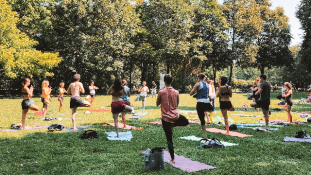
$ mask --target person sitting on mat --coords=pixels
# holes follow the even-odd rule
[[[171,158],[170,162],[174,164],[175,163],[174,156],[174,148],[172,138],[173,131],[173,127],[180,126],[186,126],[190,123],[189,122],[184,116],[179,114],[177,109],[179,102],[179,92],[172,87],[171,88],[172,80],[172,76],[168,74],[164,75],[165,88],[159,91],[156,104],[158,106],[160,105],[161,112],[162,118],[162,123],[163,129],[165,133],[168,147]]]
[[[130,89],[127,85],[127,82],[124,78],[122,81],[122,85],[126,93],[127,94],[123,94],[122,97],[122,99],[126,105],[131,106],[130,99],[129,101],[130,93]],[[122,121],[124,125],[123,129],[124,128],[126,128],[125,114],[124,112],[120,115],[122,115]]]
[[[196,92],[197,96],[196,95],[197,102],[196,109],[201,123],[201,127],[203,132],[203,136],[206,140],[207,136],[206,133],[205,118],[204,120],[205,115],[205,111],[211,112],[213,109],[213,108],[210,103],[209,97],[208,96],[209,92],[208,85],[204,80],[205,75],[203,73],[199,73],[197,77],[197,82],[194,86],[191,92],[190,91],[190,96],[194,95]]]
[[[51,95],[51,88],[47,86],[49,86],[49,82],[48,80],[44,80],[42,83],[42,94],[41,101],[43,104],[42,113],[43,111],[43,118],[47,121],[51,119],[49,118],[47,118],[46,115],[48,108],[49,104],[51,100],[50,93]]]
[[[147,93],[149,93],[149,89],[146,85],[146,81],[143,81],[142,83],[142,87],[137,91],[141,93],[140,94],[135,100],[136,101],[142,101],[142,115],[144,112],[145,104]]]
[[[21,104],[22,108],[22,129],[26,129],[26,127],[25,123],[26,117],[28,113],[29,109],[35,111],[39,111],[39,107],[32,103],[35,101],[29,99],[33,96],[33,87],[32,85],[29,89],[28,87],[30,84],[30,80],[29,78],[25,78],[22,84],[23,85],[22,92],[23,96],[23,100]]]
[[[94,81],[92,80],[90,80],[90,87],[89,85],[90,95],[87,97],[90,97],[91,100],[90,105],[91,103],[90,109],[91,109],[93,101],[94,101],[95,95],[95,90],[100,89],[98,87],[94,86]]]
[[[291,109],[293,104],[292,101],[293,92],[292,91],[292,87],[290,83],[286,82],[284,84],[286,89],[285,93],[281,96],[285,98],[285,100],[287,108],[286,110],[288,114],[288,120],[291,124],[292,122],[292,118]]]
[[[224,118],[226,130],[227,130],[227,135],[229,135],[229,131],[228,116],[227,111],[234,111],[234,108],[230,100],[230,99],[232,96],[232,91],[231,86],[228,86],[227,83],[227,77],[221,77],[220,84],[221,82],[221,85],[216,93],[216,97],[219,97],[220,108]]]
[[[257,95],[261,94],[260,97],[261,95],[260,99],[252,103],[251,104],[252,107],[262,108],[263,113],[265,118],[265,122],[266,122],[264,130],[269,128],[269,114],[270,96],[270,87],[269,83],[266,82],[266,75],[262,74],[260,77],[260,80],[261,84],[259,90],[254,94]]]
[[[128,111],[132,111],[133,114],[134,112],[134,108],[127,105],[126,105],[122,99],[122,95],[125,95],[126,93],[126,92],[122,85],[121,80],[122,79],[117,78],[114,80],[114,84],[108,89],[107,94],[111,94],[112,95],[111,112],[112,112],[115,126],[116,134],[117,132],[117,137],[119,137],[118,117],[119,113],[121,113],[125,110]]]
[[[60,82],[59,91],[58,101],[60,101],[59,113],[60,112],[63,105],[64,97],[64,93],[68,93],[67,92],[64,87],[64,83],[62,82],[61,84]]]
[[[76,127],[75,120],[75,114],[78,107],[90,107],[91,104],[89,102],[81,100],[80,95],[80,93],[85,93],[85,91],[82,83],[80,82],[79,82],[81,78],[80,74],[76,74],[73,76],[74,82],[70,84],[68,90],[67,89],[67,94],[72,94],[71,96],[70,103],[70,107],[72,111],[72,120],[74,131],[78,131]]]

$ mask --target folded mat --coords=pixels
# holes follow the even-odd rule
[[[78,125],[76,126],[78,130],[78,131],[82,131],[90,127],[92,127],[92,125]],[[63,129],[63,131],[74,132],[73,127],[69,128]]]
[[[226,136],[227,132],[226,130],[223,130],[215,128],[207,128],[206,130],[210,132],[225,134]],[[252,137],[252,135],[248,135],[236,132],[230,131],[229,134],[231,136],[236,136],[241,138],[246,137]]]
[[[29,130],[38,129],[47,128],[51,125],[46,125],[48,126],[36,127],[32,127],[26,126],[26,129]],[[23,129],[7,129],[5,130],[1,130],[4,131],[10,131],[8,132],[13,131],[19,131]]]
[[[289,137],[285,137],[283,141],[286,142],[290,141],[295,142],[310,142],[311,144],[311,139],[305,139],[299,138]]]
[[[191,172],[195,172],[206,169],[214,169],[217,167],[213,167],[213,166],[198,162],[199,161],[194,161],[188,158],[182,157],[184,156],[179,156],[176,154],[174,154],[175,158],[175,164],[170,163],[169,160],[171,160],[170,154],[168,151],[164,151],[164,161],[169,164],[176,168],[178,168],[184,171]],[[145,151],[140,151],[143,153],[145,153]]]
[[[112,131],[113,132],[105,132],[107,135],[107,139],[110,140],[125,141],[130,141],[133,137],[131,131],[123,132],[119,132],[119,139],[117,136],[116,132]]]
[[[110,110],[104,109],[101,109],[97,110],[91,110],[91,112],[110,112]]]
[[[182,139],[195,141],[199,141],[204,138],[200,138],[195,136],[188,136],[186,137],[179,137]],[[238,144],[227,142],[221,141],[221,143],[225,146],[233,146],[238,145]]]
[[[118,127],[122,129],[126,129],[130,130],[133,129],[134,130],[138,128],[139,127],[132,126],[130,125],[126,125],[126,128],[122,128],[124,127],[124,124],[122,123],[118,123]],[[115,127],[115,123],[108,123],[108,125]]]

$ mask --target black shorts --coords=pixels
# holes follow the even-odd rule
[[[232,106],[231,101],[220,101],[220,109],[228,109],[232,108]]]
[[[24,99],[26,100],[23,100],[21,104],[22,108],[22,110],[27,109],[29,109],[31,105],[33,102],[33,100],[28,99]]]
[[[45,98],[41,97],[41,102],[43,103],[43,107],[44,109],[45,105],[47,106],[49,105],[45,104],[45,100],[47,100]]]
[[[79,96],[74,96],[76,97],[71,97],[70,102],[70,108],[76,108],[82,105],[83,103],[83,102]]]
[[[293,104],[291,100],[290,102],[285,102],[288,104],[286,105],[292,106]]]
[[[64,101],[64,97],[62,96],[57,96],[63,101]]]
[[[270,101],[266,101],[259,100],[255,101],[257,105],[261,108],[265,110],[269,110]]]
[[[91,98],[94,98],[95,96],[95,94],[90,94]]]

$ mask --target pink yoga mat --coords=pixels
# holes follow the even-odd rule
[[[43,112],[37,112],[36,111],[35,116],[43,116]]]
[[[100,110],[91,110],[91,112],[109,112],[111,110],[102,109],[98,109]]]
[[[189,120],[189,123],[200,124],[201,124],[201,123],[197,121]]]
[[[247,137],[251,137],[254,135],[248,135],[236,132],[230,131],[229,130],[229,135],[232,136],[241,137],[239,138]],[[227,132],[226,130],[223,130],[215,128],[207,128],[206,130],[210,132],[225,134],[226,136]]]
[[[269,121],[274,122],[289,122],[287,120],[273,119],[269,119]],[[298,120],[296,119],[294,120],[292,121],[295,122]],[[261,120],[265,120],[263,117]]]
[[[162,122],[160,121],[155,121],[153,122],[147,122],[149,123],[158,125],[162,125]]]
[[[123,126],[123,123],[118,123],[118,126],[119,128],[131,130],[131,129],[136,128],[136,127],[128,125],[126,125],[126,128],[123,128],[124,124]],[[115,124],[113,123],[108,123],[109,125],[115,127]]]
[[[47,128],[51,125],[46,125],[48,126],[36,127],[32,127],[26,126],[26,129],[29,130],[38,129]],[[23,129],[7,129],[5,130],[1,130],[4,131],[10,131],[8,132],[13,131],[19,131]]]
[[[171,159],[170,155],[168,151],[164,151],[164,161],[169,164],[176,168],[178,168],[184,171],[191,172],[195,172],[206,169],[214,169],[217,167],[213,167],[213,166],[198,162],[199,161],[194,161],[188,158],[182,157],[184,156],[179,156],[176,154],[174,154],[175,158],[175,164],[169,163],[168,163]],[[144,153],[146,152],[144,151],[140,151]]]

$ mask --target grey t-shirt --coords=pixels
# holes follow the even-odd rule
[[[261,96],[261,100],[264,101],[270,101],[270,87],[269,83],[265,82],[261,84],[260,87],[263,91],[262,90]]]

